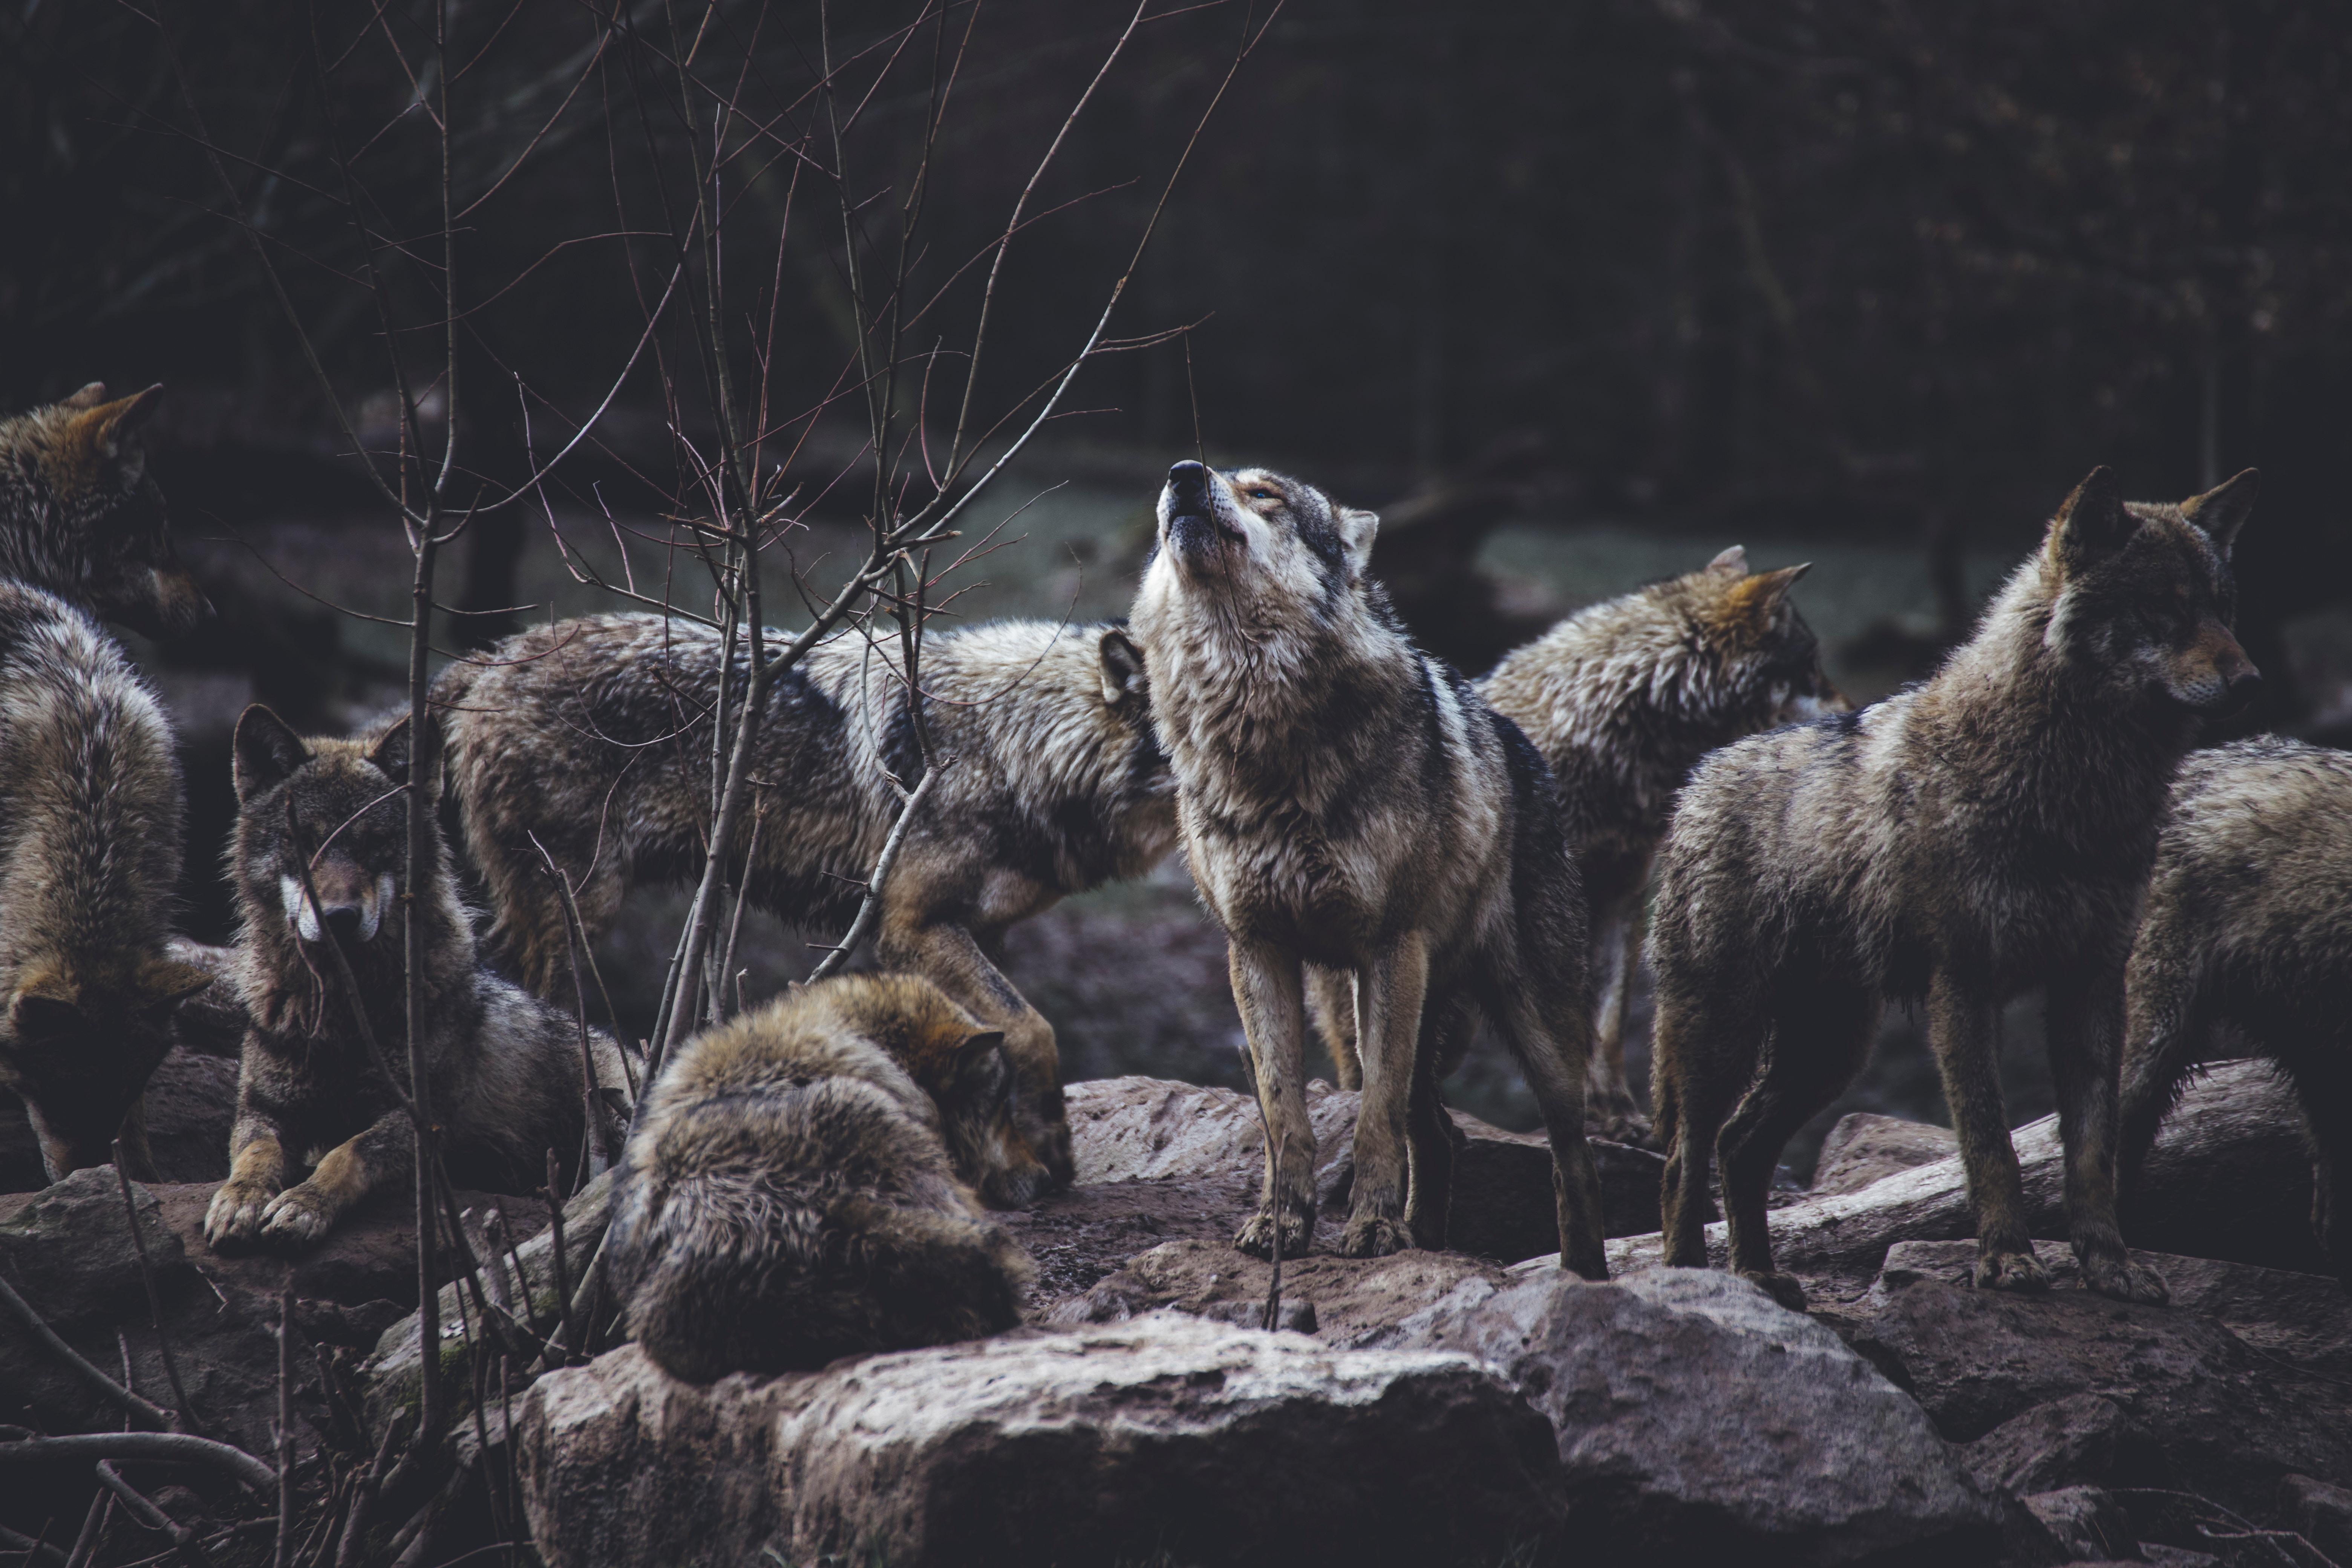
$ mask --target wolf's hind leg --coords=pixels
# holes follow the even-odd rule
[[[1789,1138],[1850,1083],[1868,1055],[1880,1013],[1875,997],[1855,987],[1822,985],[1808,995],[1781,1004],[1766,1050],[1762,1075],[1742,1100],[1718,1137],[1730,1268],[1761,1285],[1783,1305],[1801,1311],[1805,1302],[1801,1285],[1775,1268],[1767,1215],[1771,1179]]]
[[[1305,973],[1310,1013],[1318,1035],[1332,1060],[1335,1086],[1344,1090],[1360,1090],[1362,1086],[1362,1070],[1356,1033],[1353,978],[1350,973],[1311,964]]]
[[[1593,1132],[1605,1139],[1643,1148],[1656,1141],[1649,1118],[1643,1115],[1632,1092],[1626,1064],[1623,1035],[1629,996],[1638,973],[1645,910],[1637,892],[1629,908],[1607,913],[1596,925],[1592,948],[1593,975],[1596,983],[1595,1042],[1588,1075],[1588,1114]]]
[[[2121,1300],[2159,1304],[2168,1300],[2168,1289],[2158,1272],[2130,1258],[2121,1235],[2117,1214],[2118,1079],[2125,1005],[2123,971],[2118,967],[2102,971],[2081,982],[2053,982],[2047,999],[2047,1042],[2058,1104],[2065,1164],[2065,1201],[2074,1247],[2091,1290]]]
[[[2168,906],[2151,910],[2128,965],[2116,1174],[2119,1203],[2128,1198],[2159,1130],[2209,1042],[2212,1023],[2197,961],[2196,936]]]
[[[1711,1211],[1711,1173],[1718,1134],[1734,1102],[1753,1074],[1761,1041],[1761,1027],[1742,1002],[1729,1005],[1686,994],[1662,976],[1653,1029],[1653,1081],[1657,1131],[1666,1151],[1661,1197],[1664,1263],[1671,1266],[1702,1268],[1708,1264],[1706,1228]]]
[[[1316,1142],[1306,1108],[1304,1075],[1304,1005],[1302,964],[1293,954],[1273,946],[1235,937],[1228,942],[1232,986],[1249,1043],[1254,1080],[1268,1135],[1261,1205],[1234,1238],[1237,1248],[1259,1257],[1271,1256],[1277,1226],[1284,1257],[1303,1257],[1311,1246],[1316,1207],[1314,1189]]]
[[[2021,1172],[2010,1134],[1993,1049],[1994,1027],[1992,992],[1988,985],[1939,967],[1931,979],[1928,996],[1930,1036],[1958,1138],[1980,1246],[1974,1281],[1982,1288],[2037,1292],[2048,1289],[2049,1274],[2034,1256],[2026,1224]]]
[[[1570,984],[1564,995],[1543,984],[1549,974],[1533,974],[1523,984],[1499,985],[1490,1002],[1491,1016],[1538,1103],[1552,1152],[1562,1266],[1591,1280],[1608,1279],[1601,1188],[1585,1131],[1585,1093],[1591,1025],[1583,987]]]

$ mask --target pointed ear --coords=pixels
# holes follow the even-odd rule
[[[1753,627],[1761,628],[1769,625],[1796,583],[1811,570],[1811,562],[1740,578],[1726,596],[1731,614]]]
[[[38,969],[16,994],[10,1004],[10,1020],[15,1032],[20,1039],[53,1036],[68,1031],[80,1022],[82,1016],[79,984],[51,968]]]
[[[1099,670],[1103,700],[1107,707],[1118,709],[1129,700],[1147,698],[1148,686],[1142,652],[1124,629],[1115,626],[1104,631],[1098,643]]]
[[[404,714],[383,733],[367,752],[367,760],[396,784],[408,784],[418,762],[412,741],[409,718]],[[425,788],[436,791],[438,782],[435,768],[439,734],[436,721],[428,715],[424,733],[425,755],[422,760]]]
[[[1735,544],[1721,552],[1707,563],[1706,570],[1712,574],[1738,578],[1747,575],[1748,568],[1746,552],[1743,545]]]
[[[2257,471],[2251,468],[2242,471],[2211,490],[2180,503],[2182,514],[2206,533],[2224,558],[2230,555],[2237,534],[2248,517],[2258,494],[2259,479]]]
[[[984,1100],[991,1100],[1010,1091],[1012,1081],[1010,1067],[1003,1051],[1004,1034],[1002,1030],[990,1029],[973,1032],[956,1049],[953,1079],[959,1089]]]
[[[170,1007],[206,989],[212,982],[213,974],[199,966],[166,960],[159,960],[143,966],[138,980],[138,988],[145,1005],[151,1008]]]
[[[124,443],[133,439],[152,417],[163,391],[160,383],[129,397],[99,404],[81,416],[81,423],[109,457],[121,457]]]
[[[1378,513],[1353,508],[1339,507],[1336,519],[1352,578],[1360,578],[1368,570],[1380,521]]]
[[[84,410],[97,407],[106,400],[106,388],[102,382],[94,381],[84,385],[69,396],[60,400],[59,406]]]
[[[278,785],[311,757],[303,739],[265,704],[250,705],[240,717],[233,740],[233,782],[241,805]]]
[[[2049,536],[2063,568],[2070,574],[2088,568],[2125,546],[2139,524],[2124,506],[2111,468],[2103,465],[2092,470],[2063,504],[2052,524]]]

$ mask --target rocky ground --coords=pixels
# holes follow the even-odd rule
[[[2232,1062],[2195,1086],[2167,1129],[2128,1224],[2174,1288],[2168,1307],[2125,1306],[2084,1292],[2063,1244],[2041,1247],[2059,1282],[2042,1298],[1974,1290],[1966,1197],[1947,1131],[1858,1113],[1827,1140],[1811,1189],[1786,1194],[1773,1218],[1784,1264],[1807,1283],[1811,1311],[1794,1314],[1728,1274],[1656,1268],[1656,1155],[1601,1145],[1613,1283],[1591,1286],[1556,1268],[1549,1156],[1540,1140],[1461,1117],[1467,1136],[1449,1251],[1354,1261],[1331,1255],[1337,1215],[1280,1277],[1227,1244],[1251,1201],[1262,1143],[1254,1103],[1229,1090],[1133,1076],[1072,1087],[1080,1184],[1010,1223],[1038,1264],[1027,1327],[989,1342],[845,1362],[818,1373],[683,1386],[625,1346],[526,1385],[520,1356],[472,1352],[480,1303],[445,1287],[442,1366],[457,1401],[457,1472],[365,1477],[415,1395],[415,1268],[400,1195],[380,1200],[301,1261],[215,1255],[200,1237],[207,1180],[123,1188],[110,1167],[0,1201],[0,1280],[91,1369],[77,1370],[13,1311],[0,1315],[0,1418],[22,1434],[121,1431],[126,1414],[90,1370],[268,1459],[282,1395],[295,1419],[298,1560],[330,1563],[352,1495],[376,1497],[345,1561],[435,1563],[526,1533],[546,1563],[1564,1562],[2345,1563],[2352,1561],[2352,1300],[2323,1268],[2308,1231],[2309,1174],[2290,1101],[2261,1067]],[[275,1502],[219,1468],[141,1462],[121,1467],[163,1528],[126,1503],[108,1517],[97,1562],[128,1563],[173,1550],[172,1530],[211,1562],[264,1561]],[[600,1227],[601,1184],[570,1203],[562,1273],[541,1202],[463,1195],[476,1245],[506,1259],[487,1288],[496,1311],[549,1331]],[[1,1447],[0,1523],[61,1563],[93,1500],[89,1460],[32,1463]],[[2016,1134],[2038,1237],[2062,1235],[2056,1129],[2045,1119]],[[1311,1102],[1325,1179],[1353,1132],[1355,1097],[1318,1087]],[[287,1381],[280,1391],[278,1323],[290,1300]]]

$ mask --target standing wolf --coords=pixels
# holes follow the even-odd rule
[[[413,1174],[413,1123],[367,1049],[327,942],[342,947],[376,1041],[406,1087],[406,963],[401,908],[407,861],[404,791],[412,784],[411,737],[405,717],[373,740],[304,740],[267,707],[254,705],[242,715],[234,738],[235,783],[240,808],[230,861],[241,923],[233,970],[248,1017],[230,1147],[231,1174],[213,1197],[205,1224],[208,1241],[301,1246],[315,1242],[369,1192]],[[434,833],[431,881],[416,897],[422,1029],[432,1100],[452,1178],[460,1185],[527,1193],[544,1182],[548,1150],[575,1171],[587,1139],[579,1022],[480,967],[445,847]],[[627,1099],[629,1071],[610,1037],[593,1031],[590,1047],[602,1115],[612,1094]],[[304,890],[301,856],[308,853],[316,904]],[[296,1164],[312,1167],[306,1180],[287,1184]]]
[[[1174,466],[1158,505],[1158,541],[1132,617],[1152,670],[1154,715],[1179,784],[1179,826],[1202,896],[1228,934],[1232,976],[1271,1134],[1263,1205],[1236,1238],[1244,1249],[1304,1255],[1312,1238],[1315,1142],[1304,1106],[1304,964],[1350,973],[1365,1079],[1344,1253],[1370,1257],[1444,1242],[1454,1150],[1430,1052],[1420,1048],[1422,1012],[1467,999],[1497,1025],[1536,1094],[1552,1142],[1563,1262],[1589,1278],[1605,1278],[1599,1185],[1584,1131],[1584,1082],[1591,1022],[1585,978],[1583,904],[1549,769],[1518,729],[1486,707],[1459,675],[1413,647],[1367,572],[1377,517],[1337,505],[1314,487],[1256,468],[1227,474],[1188,461]]]
[[[0,582],[0,990],[7,1003],[0,1023],[0,1081],[23,1098],[50,1179],[114,1159],[110,1144],[121,1133],[132,1175],[156,1179],[144,1129],[142,1089],[171,1045],[173,1005],[207,984],[207,973],[167,957],[171,911],[182,864],[182,783],[170,728],[157,703],[114,643],[87,616],[44,591]]]
[[[186,632],[210,613],[210,606],[175,554],[162,492],[148,471],[141,433],[161,397],[160,386],[109,402],[103,384],[93,383],[60,403],[0,420],[0,576],[46,589],[93,614],[155,637]]]
[[[2128,1192],[2168,1111],[2220,1028],[2234,1029],[2251,1049],[2275,1061],[2297,1090],[2315,1154],[2314,1228],[2347,1288],[2352,1288],[2352,755],[2271,736],[2191,754],[2179,770],[2128,975],[2120,1165],[2122,1187]]]
[[[924,639],[925,724],[948,770],[910,829],[882,898],[876,943],[884,966],[921,973],[1007,1039],[1022,1129],[1055,1183],[1073,1174],[1054,1032],[982,951],[1008,926],[1103,881],[1146,872],[1175,842],[1173,785],[1152,731],[1142,658],[1120,627],[1008,621]],[[481,871],[496,919],[488,941],[541,995],[568,973],[563,916],[533,837],[573,880],[581,917],[592,937],[609,928],[632,881],[684,879],[699,873],[710,811],[711,710],[719,698],[721,644],[715,631],[656,615],[585,616],[509,637],[478,665],[452,665],[434,688],[449,738],[449,773],[469,854]],[[900,805],[891,774],[911,790],[923,767],[898,687],[861,639],[847,636],[819,646],[771,684],[752,776],[761,786],[749,843],[751,901],[787,919],[836,931],[848,925]],[[728,689],[744,689],[749,656],[740,650]]]
[[[1702,1266],[1709,1164],[1720,1141],[1731,1267],[1794,1304],[1802,1290],[1774,1269],[1765,1212],[1769,1180],[1787,1139],[1850,1082],[1867,1055],[1885,996],[1922,996],[1979,1225],[1978,1284],[2017,1290],[2047,1287],[2026,1232],[2019,1171],[2003,1111],[1993,1043],[1999,1007],[2021,991],[2046,989],[2050,1051],[2066,1151],[2066,1203],[2074,1246],[2090,1288],[2125,1300],[2164,1300],[2163,1280],[2126,1256],[2115,1215],[2116,1096],[2125,965],[2173,777],[2198,719],[2240,701],[2257,676],[2233,637],[2230,551],[2255,495],[2252,472],[2177,506],[2122,502],[2103,467],[2075,490],[1965,645],[1925,684],[1861,711],[1741,742],[1706,762],[1680,799],[1663,861],[1650,952],[1658,980],[1654,1052],[1658,1129],[1669,1146],[1664,1196],[1666,1262]]]
[[[1588,607],[1507,657],[1476,686],[1481,698],[1524,731],[1552,769],[1591,914],[1591,957],[1598,992],[1587,1113],[1602,1137],[1637,1142],[1649,1134],[1627,1082],[1622,1034],[1626,1005],[1640,946],[1644,893],[1656,845],[1664,835],[1676,790],[1705,754],[1744,736],[1848,708],[1822,668],[1818,641],[1788,597],[1805,565],[1750,574],[1744,550],[1735,545],[1703,568]],[[1354,1042],[1347,1005],[1326,1004],[1318,986],[1318,1012],[1345,1088],[1357,1088]],[[1444,1028],[1455,1049],[1466,1044],[1466,1026]]]
[[[1010,1077],[999,1031],[986,1028],[919,976],[854,974],[811,984],[689,1040],[662,1074],[625,1155],[616,1186],[606,1263],[632,1336],[673,1375],[705,1383],[737,1369],[769,1373],[819,1366],[842,1355],[969,1339],[1014,1326],[1029,1268],[1015,1242],[982,1211],[967,1185],[997,1179],[1007,1146]]]

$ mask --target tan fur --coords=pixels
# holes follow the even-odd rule
[[[731,1371],[772,1372],[820,1365],[841,1355],[971,1338],[1013,1326],[1028,1268],[1015,1244],[982,1210],[966,1184],[991,1173],[987,1140],[1011,1131],[1005,1110],[1010,1078],[999,1031],[985,1028],[931,984],[913,975],[846,975],[807,986],[688,1041],[661,1075],[625,1155],[607,1245],[607,1268],[630,1331],[656,1361],[677,1376],[704,1383]]]

